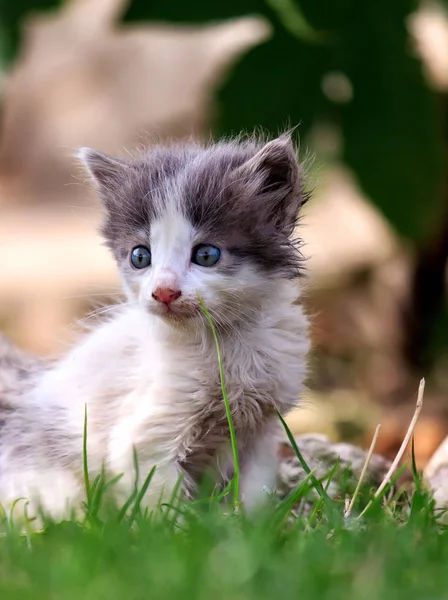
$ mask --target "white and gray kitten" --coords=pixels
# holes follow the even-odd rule
[[[149,506],[158,502],[161,494],[170,494],[180,475],[184,476],[184,492],[191,498],[203,473],[211,469],[218,483],[227,483],[233,470],[226,415],[221,390],[215,345],[197,297],[199,293],[208,309],[218,331],[226,383],[240,454],[242,499],[249,508],[257,505],[267,489],[275,485],[279,423],[275,408],[284,413],[297,405],[303,386],[308,348],[307,321],[297,300],[300,291],[296,281],[302,273],[302,258],[294,234],[299,211],[304,200],[300,169],[290,137],[284,136],[265,144],[252,140],[221,142],[204,147],[193,144],[152,149],[130,163],[86,148],[79,153],[95,184],[106,211],[102,232],[117,261],[128,302],[87,336],[57,364],[42,369],[0,340],[0,503],[7,507],[20,496],[39,504],[56,516],[63,516],[68,502],[76,507],[83,498],[82,448],[85,404],[88,412],[88,454],[90,468],[99,472],[103,461],[109,474],[125,473],[117,488],[127,495],[134,483],[133,448],[137,451],[142,479],[155,464],[156,471],[145,500]]]

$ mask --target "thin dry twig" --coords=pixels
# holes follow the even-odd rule
[[[367,455],[356,487],[352,498],[348,506],[344,512],[344,517],[349,518],[358,494],[364,478],[366,472],[374,451],[379,435],[381,427],[381,423],[377,425],[369,450]]]
[[[414,414],[405,437],[399,450],[392,464],[379,487],[374,495],[374,500],[378,497],[390,481],[401,459],[405,452],[413,433],[420,413],[423,405],[423,398],[425,386],[425,379],[422,378],[419,385],[416,407]],[[360,514],[358,518],[361,518],[366,512],[372,504],[372,499]]]

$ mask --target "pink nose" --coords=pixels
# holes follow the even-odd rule
[[[152,297],[158,302],[163,303],[169,305],[181,296],[181,291],[167,288],[162,288],[158,287],[152,294]]]

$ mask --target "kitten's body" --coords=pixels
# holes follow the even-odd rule
[[[196,293],[200,293],[215,322],[218,331],[227,389],[240,451],[242,497],[249,506],[257,504],[265,488],[274,486],[276,470],[276,436],[279,429],[275,408],[284,414],[298,403],[305,371],[305,357],[308,349],[307,322],[297,301],[298,254],[289,241],[295,218],[291,211],[299,211],[301,191],[291,159],[291,147],[282,139],[264,147],[249,143],[238,145],[217,145],[206,150],[195,147],[157,154],[134,167],[89,151],[84,156],[106,206],[108,216],[103,231],[118,260],[130,301],[118,310],[117,314],[92,332],[59,363],[25,380],[1,386],[14,370],[12,359],[2,371],[0,339],[0,404],[3,413],[0,419],[0,502],[9,506],[19,496],[42,502],[46,509],[60,516],[69,498],[73,506],[83,497],[82,446],[85,404],[88,412],[88,453],[90,469],[98,472],[103,461],[111,474],[125,473],[118,487],[128,496],[134,478],[133,447],[137,452],[142,479],[155,464],[156,470],[146,501],[157,504],[161,494],[169,495],[181,474],[187,495],[194,495],[195,486],[206,469],[212,469],[218,482],[223,484],[233,475],[229,436],[213,338],[198,305]],[[217,265],[209,269],[190,262],[192,249],[203,242],[219,244],[221,255]],[[151,248],[151,266],[140,271],[130,268],[129,251],[140,243]],[[169,305],[154,300],[154,290],[161,287],[183,291],[181,298]],[[279,205],[267,217],[254,201],[261,196]],[[266,252],[275,239],[271,254],[278,253],[277,264]],[[276,176],[266,183],[265,173]],[[285,256],[278,254],[282,243]]]

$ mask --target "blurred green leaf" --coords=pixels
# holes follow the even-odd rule
[[[274,134],[289,126],[299,125],[300,136],[304,137],[313,125],[322,121],[335,123],[340,129],[343,139],[343,158],[354,171],[364,191],[403,236],[416,240],[426,235],[438,212],[441,199],[444,153],[441,118],[436,96],[426,85],[419,60],[412,55],[411,42],[406,27],[406,19],[419,6],[415,0],[380,0],[373,2],[354,0],[301,0],[300,5],[291,0],[216,0],[212,3],[199,0],[189,2],[133,0],[125,18],[201,23],[250,14],[261,14],[272,22],[274,32],[271,40],[249,52],[237,66],[219,94],[218,131],[225,134],[261,127]],[[344,82],[350,93],[343,103],[323,89],[324,77],[333,74],[333,82]]]
[[[424,80],[420,63],[411,53],[411,43],[405,22],[418,3],[413,0],[378,0],[374,2],[339,1],[335,11],[335,3],[328,0],[314,2],[303,0],[312,22],[331,30],[338,42],[334,49],[334,68],[346,74],[353,87],[353,100],[337,110],[343,132],[345,161],[355,172],[363,188],[401,234],[416,239],[428,233],[441,202],[444,155],[442,128],[442,118],[436,99]]]

